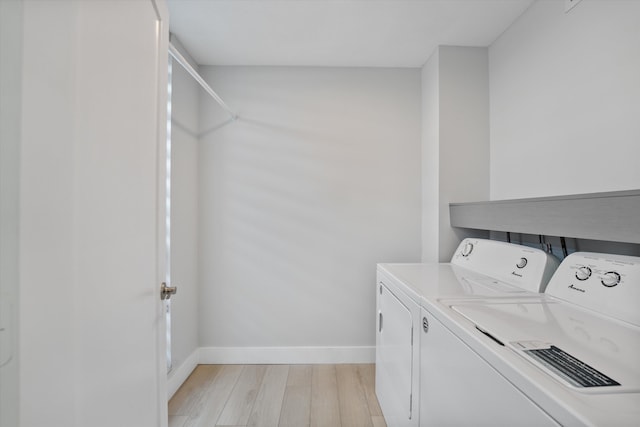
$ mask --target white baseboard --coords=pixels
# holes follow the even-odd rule
[[[363,346],[361,347],[201,347],[199,353],[199,364],[329,364],[352,363],[375,363],[375,346]]]
[[[196,367],[199,362],[199,348],[197,348],[178,366],[174,366],[168,374],[167,379],[167,399],[169,400],[186,380]]]

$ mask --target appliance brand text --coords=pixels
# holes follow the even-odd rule
[[[581,292],[587,292],[584,289],[576,287],[572,284],[571,283],[568,287],[568,288]]]

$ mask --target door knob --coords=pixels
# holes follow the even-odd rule
[[[164,281],[161,285],[161,300],[168,300],[172,297],[171,296],[177,293],[177,287],[173,286],[167,286],[167,285]]]

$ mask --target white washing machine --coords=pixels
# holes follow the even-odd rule
[[[420,344],[422,325],[422,305],[425,298],[451,298],[455,297],[467,299],[488,297],[499,298],[521,298],[536,297],[544,288],[558,264],[557,260],[541,250],[495,241],[480,239],[465,239],[456,250],[450,263],[416,264],[379,264],[377,270],[376,392],[388,427],[420,425]]]
[[[640,258],[624,256],[589,253],[575,253],[565,258],[551,280],[544,295],[533,298],[470,299],[424,298],[423,303],[423,317],[428,325],[421,338],[421,426],[477,426],[481,425],[538,426],[640,426]]]

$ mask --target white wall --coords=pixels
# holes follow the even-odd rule
[[[0,427],[10,427],[18,425],[18,400],[19,392],[18,375],[18,323],[19,263],[18,259],[19,241],[18,231],[19,225],[18,211],[19,197],[19,162],[21,106],[22,40],[22,3],[15,1],[0,1],[0,95],[0,163]]]
[[[422,135],[422,250],[421,261],[426,262],[439,262],[440,256],[439,232],[440,216],[439,193],[440,149],[440,78],[439,53],[437,49],[421,70]]]
[[[363,69],[236,67],[201,67],[202,75],[242,118],[236,122],[224,124],[228,117],[207,97],[202,97],[200,123],[202,134],[199,157],[200,189],[200,344],[205,347],[229,348],[266,347],[276,348],[313,346],[347,348],[365,346],[368,357],[373,357],[375,302],[375,263],[380,262],[408,262],[420,259],[421,179],[420,168],[420,71],[415,69]]]
[[[531,197],[640,188],[640,119],[640,1],[584,0],[566,15],[563,1],[538,1],[490,46],[491,150],[491,199]]]
[[[440,46],[427,62],[422,70],[422,159],[423,163],[422,180],[422,261],[427,262],[448,262],[460,241],[467,235],[465,230],[455,230],[450,227],[449,202],[466,202],[487,200],[489,193],[489,117],[488,60],[486,48]]]
[[[198,151],[198,110],[200,86],[196,82],[177,62],[173,60],[172,97],[172,119],[171,136],[172,144],[171,177],[171,271],[172,283],[178,287],[178,292],[171,300],[172,323],[171,332],[172,368],[170,379],[176,374],[181,375],[188,374],[192,367],[190,358],[198,348],[198,191],[197,155]],[[178,46],[179,42],[173,39],[174,46]]]

